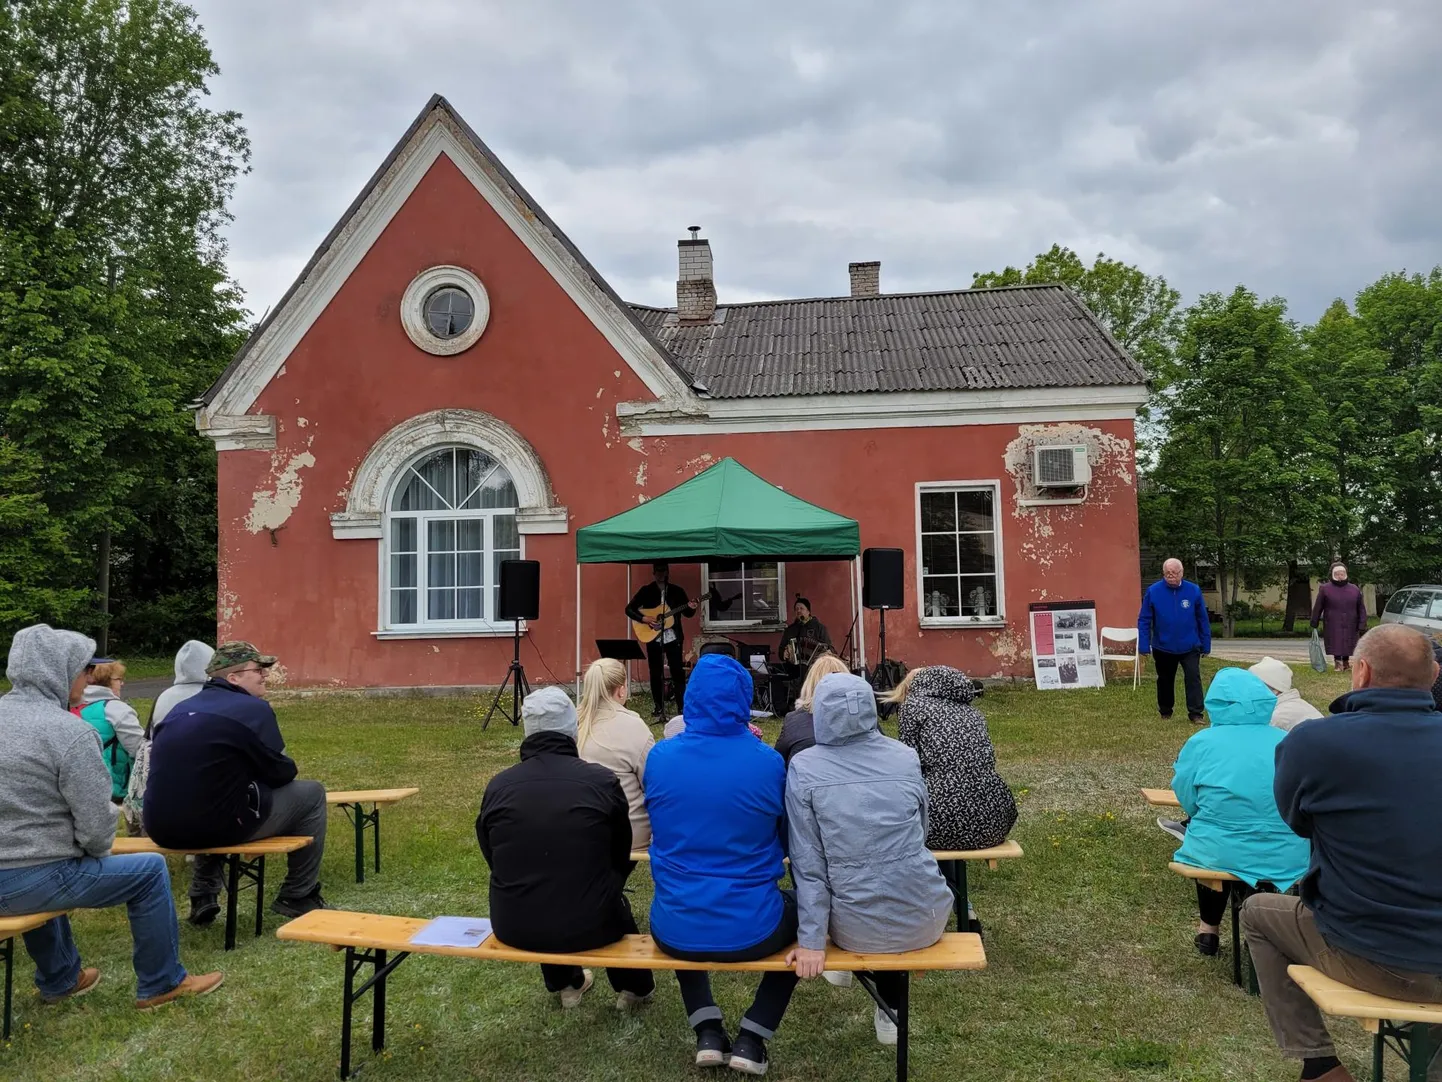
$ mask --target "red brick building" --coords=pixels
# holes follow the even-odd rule
[[[1096,599],[1102,623],[1129,624],[1139,599],[1133,417],[1145,394],[1142,372],[1066,289],[1041,287],[897,295],[880,293],[877,264],[853,264],[850,297],[718,305],[708,241],[680,240],[677,309],[625,304],[441,97],[428,105],[202,402],[196,424],[219,449],[219,638],[250,638],[281,657],[278,677],[292,686],[449,686],[497,683],[507,670],[510,628],[495,621],[496,563],[519,555],[542,563],[542,616],[528,626],[523,658],[534,680],[572,679],[577,620],[588,661],[596,638],[625,635],[626,568],[587,568],[583,612],[575,611],[575,530],[656,496],[728,455],[784,490],[860,521],[862,545],[906,550],[906,608],[887,615],[888,653],[911,664],[949,662],[975,675],[1029,674],[1026,609],[1033,600]],[[678,566],[672,578],[690,588],[725,579],[742,600],[692,623],[773,645],[794,594],[805,593],[840,645],[851,622],[852,570],[848,564]],[[1072,484],[1038,483],[1038,447]],[[859,629],[875,662],[876,613]]]

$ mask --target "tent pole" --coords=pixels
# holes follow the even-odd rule
[[[582,631],[581,627],[582,599],[582,564],[578,561],[576,571],[576,605],[575,628],[575,693],[579,699],[581,688],[581,669]]]
[[[848,575],[851,598],[851,606],[853,613],[853,625],[860,632],[857,619],[859,612],[857,602],[856,584],[853,569],[848,568]],[[853,637],[852,657],[847,660],[854,667],[856,660],[859,656],[856,650],[856,639]]]
[[[626,565],[626,595],[628,606],[633,595],[632,586],[632,569],[629,561]],[[628,695],[632,692],[632,661],[628,658],[625,663]],[[628,640],[634,636],[630,618],[625,618],[625,632]]]
[[[857,606],[858,641],[860,653],[861,666],[863,670],[867,668],[865,623],[865,612],[864,603]],[[864,592],[861,579],[861,566],[860,555],[853,558],[854,571],[853,586],[854,596],[864,601]]]

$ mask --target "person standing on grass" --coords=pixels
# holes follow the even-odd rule
[[[781,757],[748,729],[752,685],[749,673],[734,658],[712,653],[699,658],[687,688],[684,732],[658,743],[649,754],[643,781],[652,830],[651,867],[654,889],[649,928],[657,947],[673,957],[696,962],[745,962],[769,957],[793,945],[798,928],[795,895],[776,886],[784,874],[785,768]],[[763,1075],[768,1069],[767,1045],[783,1018],[798,977],[791,970],[765,973],[733,1043],[729,1039],[706,970],[678,970],[676,974],[688,1020],[696,1035],[696,1066],[728,1066],[744,1074]]]
[[[66,709],[71,700],[81,698],[95,642],[77,633],[37,624],[15,633],[6,670],[13,689],[0,698],[0,917],[78,908],[126,906],[134,945],[132,960],[137,980],[136,1007],[147,1011],[184,996],[208,995],[223,983],[223,973],[187,974],[179,958],[177,920],[165,858],[158,854],[110,855],[117,819],[111,796],[111,778],[100,754],[96,731]],[[67,917],[59,916],[22,936],[36,967],[35,983],[46,1004],[84,995],[96,988],[102,974],[97,967],[83,967]]]
[[[1368,617],[1364,595],[1359,587],[1349,581],[1347,566],[1340,561],[1332,565],[1327,582],[1320,584],[1311,615],[1311,627],[1314,631],[1322,624],[1325,652],[1333,656],[1335,671],[1346,671],[1351,669],[1351,657],[1356,648],[1359,637],[1366,633]]]
[[[202,691],[182,702],[153,727],[148,779],[143,802],[143,824],[148,836],[163,848],[200,849],[233,846],[273,836],[300,835],[314,838],[309,845],[288,855],[287,875],[270,910],[290,918],[327,906],[320,892],[319,874],[327,825],[326,790],[318,781],[297,780],[298,768],[287,754],[274,710],[265,700],[267,673],[276,660],[247,642],[229,642],[218,647],[207,669],[209,677]],[[195,857],[188,921],[197,927],[211,924],[218,914],[226,857],[202,854]]]
[[[921,949],[935,944],[945,931],[953,908],[952,893],[927,846],[928,802],[918,757],[912,749],[880,733],[874,691],[865,680],[846,672],[825,675],[812,690],[815,744],[796,753],[788,768],[786,803],[792,873],[796,884],[799,928],[792,960],[799,978],[808,980],[823,972],[827,938],[847,951],[887,954]],[[879,970],[870,974],[879,993],[893,1011],[899,1007],[904,975]],[[897,1043],[897,1027],[878,1005],[873,1018],[877,1040],[889,1046]]]
[[[582,759],[609,769],[621,784],[628,803],[632,835],[630,846],[634,851],[649,848],[651,834],[642,780],[647,756],[656,741],[645,721],[625,705],[630,693],[625,664],[613,659],[603,658],[592,663],[585,672],[577,715],[577,750]]]
[[[639,930],[622,888],[631,869],[632,827],[626,794],[616,775],[604,766],[582,760],[577,753],[578,713],[563,690],[553,685],[530,693],[522,704],[523,737],[519,763],[496,774],[486,787],[476,825],[477,840],[490,870],[489,909],[496,937],[510,947],[537,952],[572,953],[607,946]],[[541,969],[545,990],[558,996],[562,1009],[575,1009],[594,982],[592,972],[577,966],[542,964]],[[616,1008],[624,1011],[648,1002],[655,988],[650,970],[607,969],[607,978],[617,995]]]
[[[1263,882],[1285,892],[1306,872],[1310,847],[1281,819],[1272,796],[1274,755],[1287,734],[1271,724],[1277,698],[1257,675],[1231,666],[1216,673],[1204,699],[1212,725],[1192,735],[1179,751],[1171,786],[1189,821],[1173,859],[1193,867],[1229,872],[1254,890]],[[1230,897],[1232,884],[1223,882],[1221,892],[1197,883],[1199,922],[1194,942],[1199,952],[1210,957],[1219,954],[1219,927]]]
[[[1303,1061],[1302,1079],[1350,1082],[1353,1076],[1337,1060],[1333,1043],[1316,1006],[1288,975],[1288,965],[1307,965],[1362,992],[1415,1003],[1442,1003],[1442,776],[1442,718],[1434,707],[1430,689],[1439,673],[1428,638],[1405,625],[1385,624],[1365,633],[1356,651],[1350,691],[1331,704],[1331,717],[1306,722],[1289,733],[1276,750],[1274,797],[1282,818],[1311,845],[1311,860],[1298,897],[1256,894],[1242,907],[1241,925],[1253,958],[1266,1014],[1282,1054]],[[1442,1057],[1434,1057],[1426,1078],[1442,1081]],[[1433,1049],[1439,1047],[1442,1027],[1432,1027]]]
[[[1138,617],[1139,654],[1154,656],[1157,681],[1157,707],[1162,719],[1171,719],[1175,702],[1175,681],[1178,668],[1182,670],[1188,719],[1195,724],[1202,724],[1204,707],[1200,659],[1211,651],[1210,621],[1200,586],[1184,578],[1184,567],[1180,560],[1172,558],[1163,563],[1163,577],[1145,591]]]

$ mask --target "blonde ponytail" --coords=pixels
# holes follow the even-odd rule
[[[895,688],[881,696],[881,702],[891,704],[902,704],[907,697],[913,677],[919,672],[923,671],[922,667],[909,670]]]
[[[592,663],[585,672],[580,699],[577,706],[577,750],[583,750],[590,737],[592,728],[605,702],[613,697],[616,691],[626,683],[626,669],[622,663],[614,659],[602,658]]]

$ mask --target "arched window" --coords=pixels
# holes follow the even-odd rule
[[[523,556],[517,522],[518,494],[510,473],[490,454],[470,447],[447,447],[425,453],[399,473],[389,502],[386,522],[387,626],[393,629],[448,629],[485,628],[496,623],[500,561]]]

